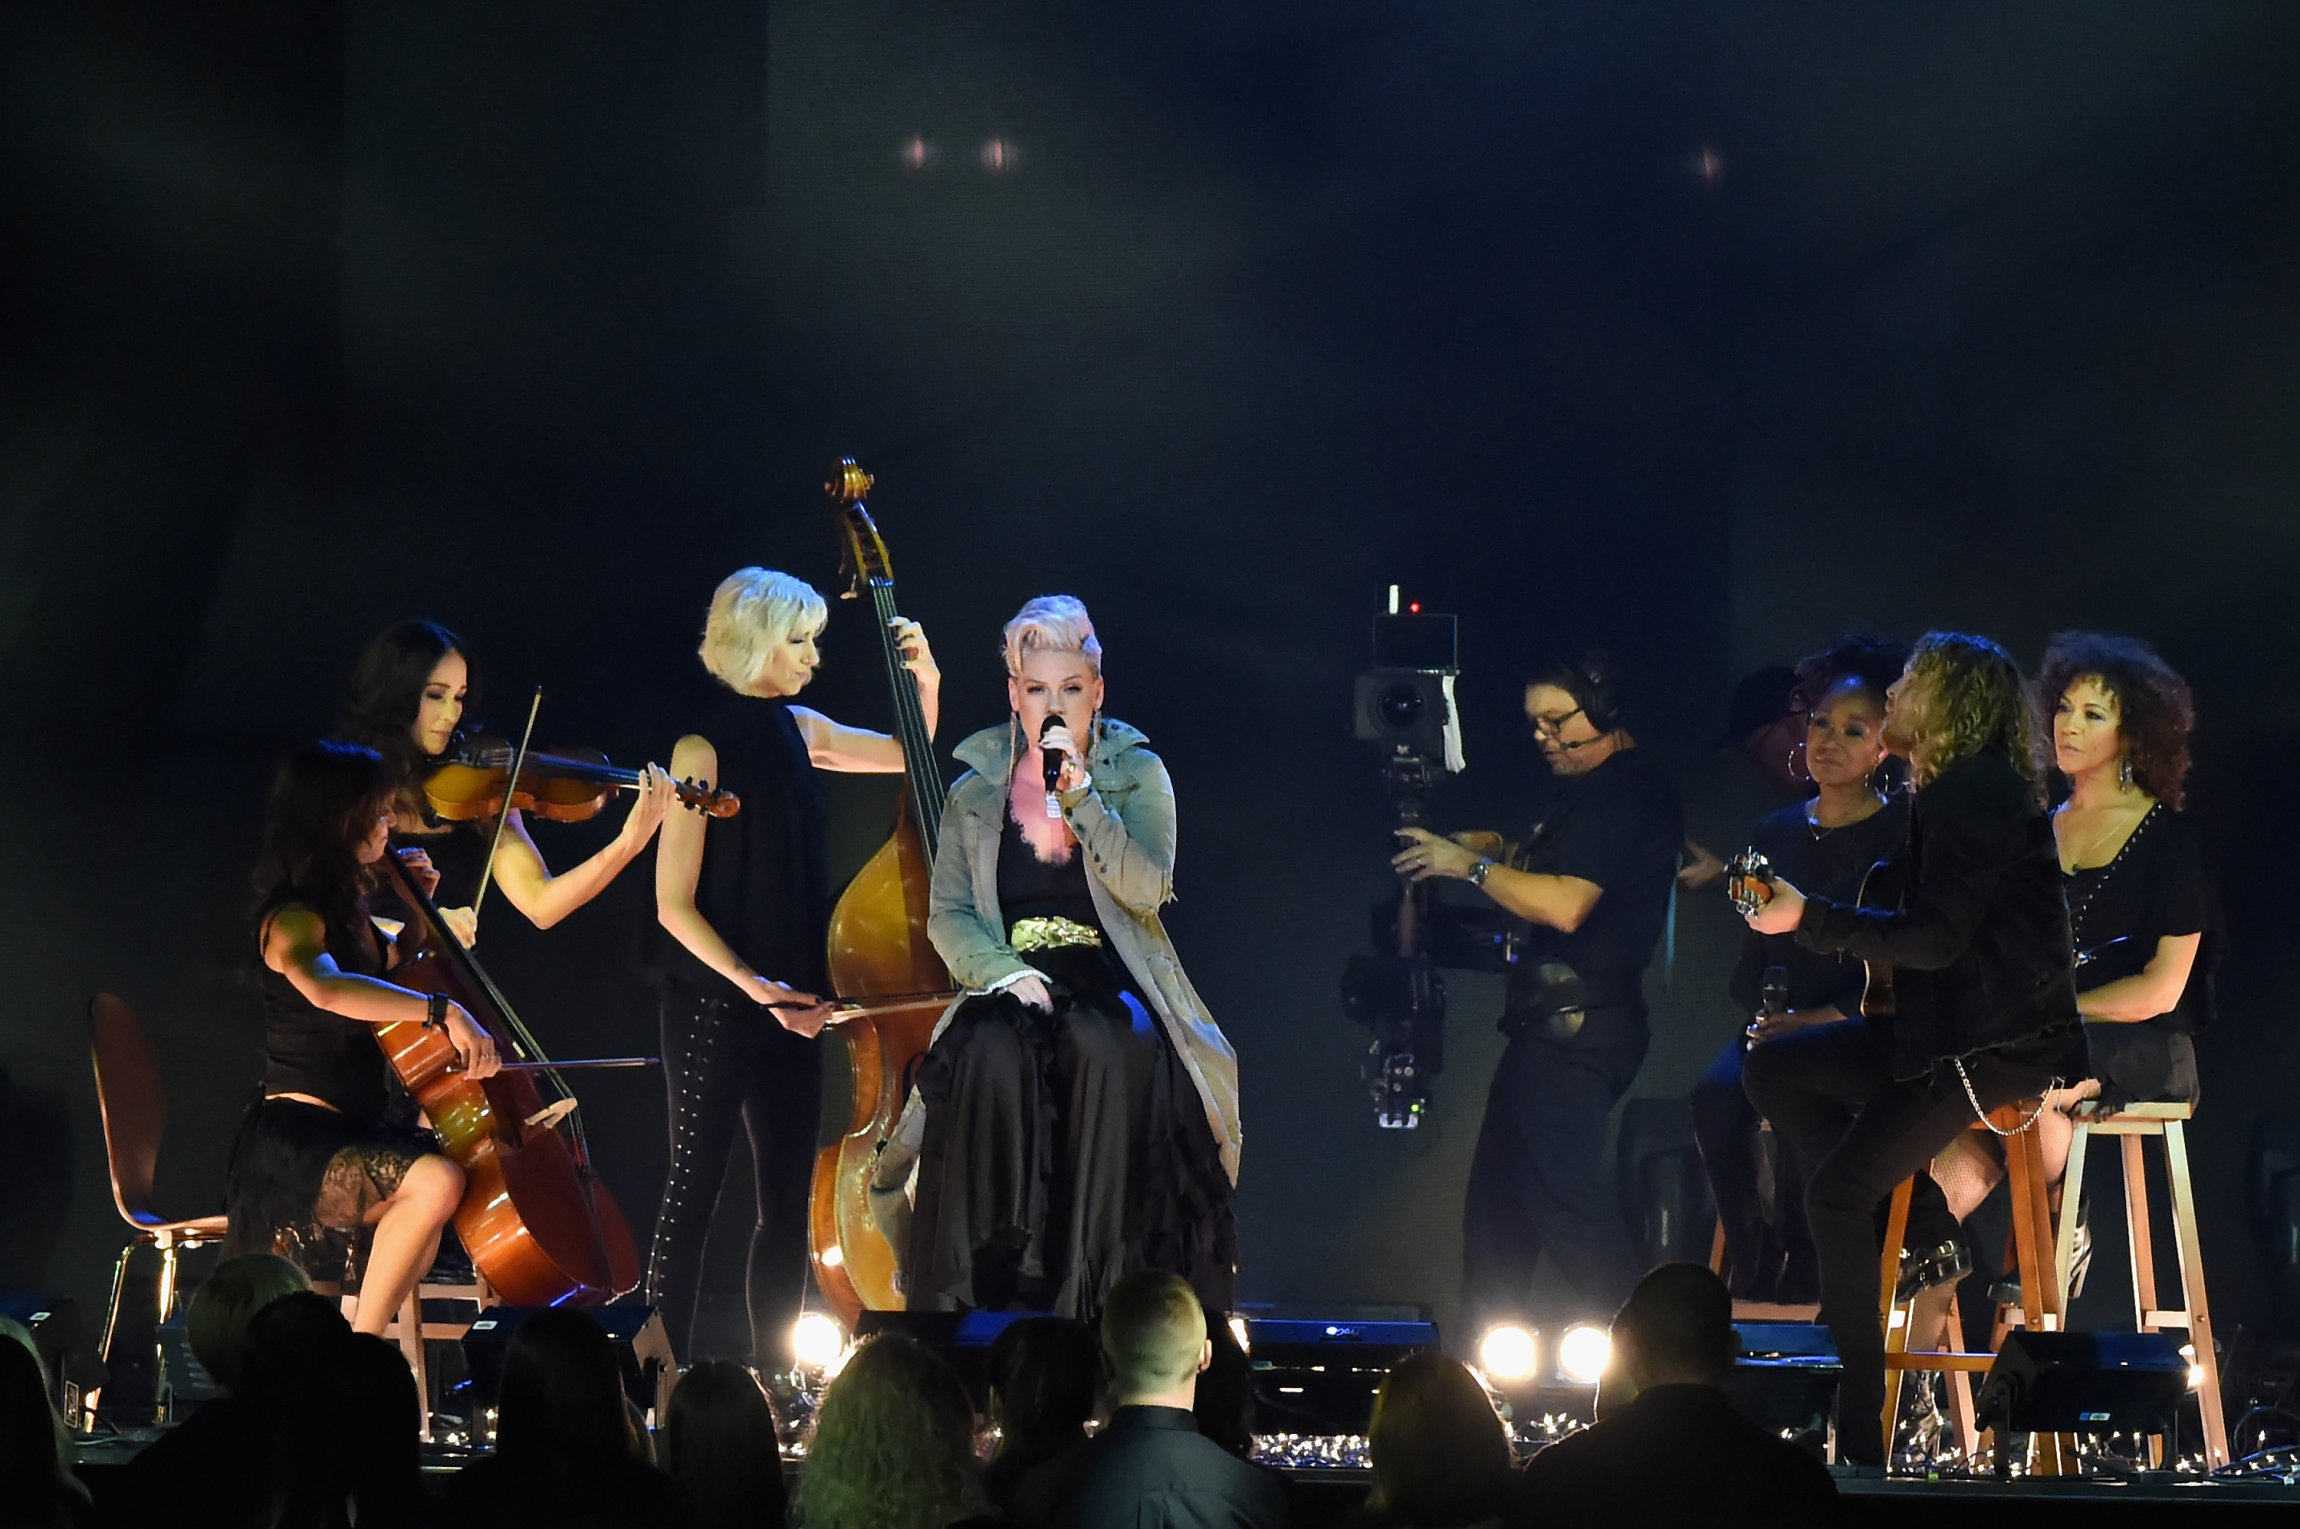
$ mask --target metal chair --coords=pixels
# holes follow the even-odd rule
[[[101,1114],[112,1190],[118,1212],[134,1233],[116,1260],[100,1352],[108,1358],[117,1325],[129,1260],[138,1247],[151,1246],[161,1253],[155,1320],[163,1323],[174,1313],[180,1252],[222,1241],[228,1226],[224,1214],[172,1220],[154,1209],[152,1192],[158,1148],[165,1122],[165,1093],[160,1070],[138,1018],[126,1002],[112,994],[98,994],[88,1005],[92,1062]],[[99,1393],[89,1392],[86,1405],[92,1417]]]

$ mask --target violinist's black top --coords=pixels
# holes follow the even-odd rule
[[[804,991],[828,992],[826,939],[832,906],[827,845],[827,812],[822,786],[788,701],[726,695],[695,732],[711,742],[718,757],[720,778],[707,784],[737,792],[742,807],[734,817],[709,819],[696,891],[696,906],[713,928],[754,971]],[[708,990],[724,988],[724,980],[656,924],[644,934],[644,964],[660,978]]]
[[[370,1025],[327,1012],[311,1004],[286,976],[259,964],[265,1026],[264,1094],[298,1093],[321,1099],[351,1120],[383,1120],[398,1086]],[[382,976],[385,964],[379,951],[331,929],[330,950],[341,970],[366,976]]]

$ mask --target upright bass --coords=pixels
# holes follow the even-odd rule
[[[847,1045],[853,1087],[851,1113],[841,1136],[819,1151],[811,1185],[810,1252],[819,1289],[850,1327],[862,1310],[900,1310],[904,1303],[896,1280],[898,1255],[872,1222],[867,1192],[879,1145],[894,1128],[952,983],[927,937],[930,882],[947,790],[936,761],[918,693],[891,624],[899,618],[890,559],[864,500],[874,481],[850,458],[840,460],[826,489],[838,514],[853,582],[846,596],[871,600],[892,695],[905,784],[892,833],[836,901],[829,929],[829,969],[834,991],[858,1013],[837,1026]]]

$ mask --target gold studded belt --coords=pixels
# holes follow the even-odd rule
[[[1099,946],[1104,942],[1101,930],[1061,917],[1030,917],[1015,921],[1010,931],[1009,943],[1018,952],[1081,946]]]

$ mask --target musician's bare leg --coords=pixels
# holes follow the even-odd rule
[[[443,1231],[461,1202],[464,1186],[464,1171],[449,1158],[430,1153],[408,1166],[395,1192],[370,1211],[371,1243],[352,1327],[359,1333],[381,1336],[437,1254]]]
[[[2005,1174],[2001,1158],[1979,1132],[1969,1132],[1936,1157],[1931,1173],[1960,1223],[1973,1213]],[[2048,1093],[2044,1110],[2036,1124],[2048,1183],[2057,1187],[2065,1170],[2075,1127],[2070,1112],[2081,1101],[2099,1097],[2099,1083],[2088,1079],[2072,1087]]]

